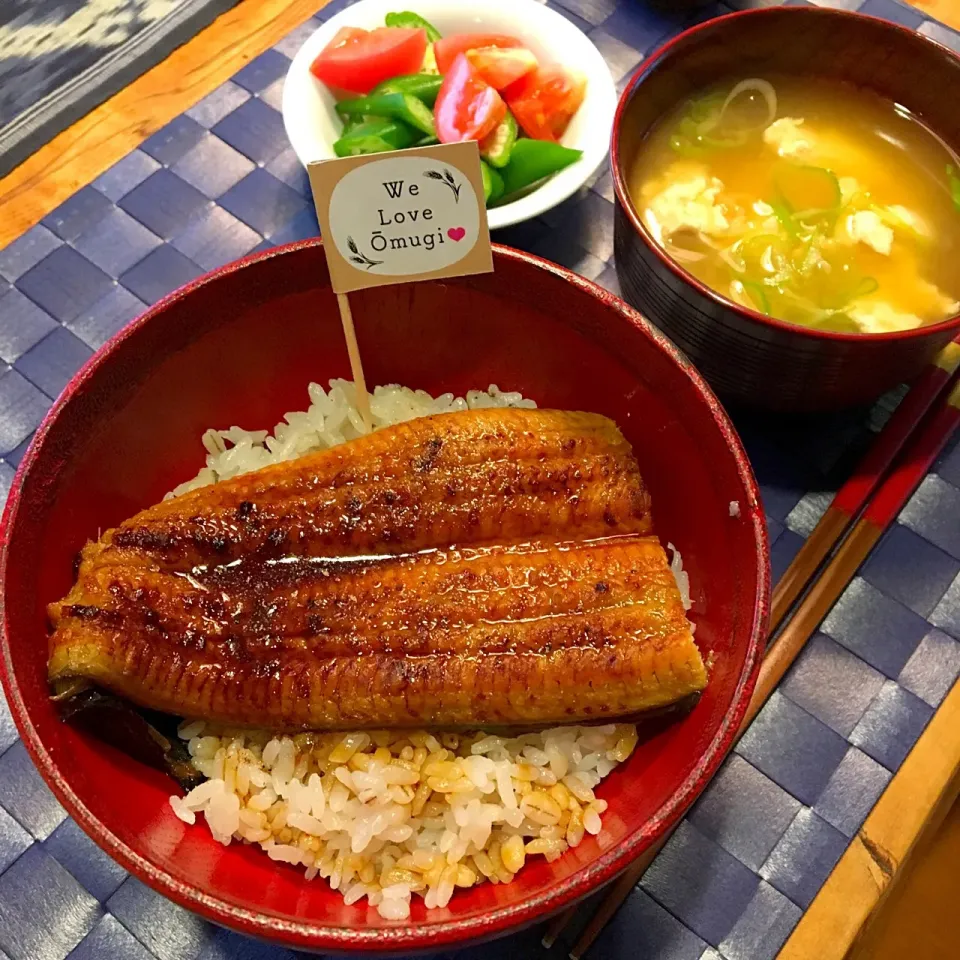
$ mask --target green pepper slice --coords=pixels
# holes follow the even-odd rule
[[[417,73],[394,77],[381,83],[371,91],[371,96],[400,93],[410,95],[420,100],[428,106],[433,107],[444,79],[439,74]]]
[[[507,110],[503,119],[494,130],[480,144],[481,157],[494,167],[503,168],[508,164],[518,137],[518,124],[511,111]]]
[[[509,163],[502,170],[505,196],[510,196],[565,168],[582,157],[582,151],[568,148],[554,142],[520,138],[514,145]]]
[[[440,39],[442,35],[431,23],[417,13],[409,11],[387,13],[385,20],[385,26],[390,27],[421,29],[426,31],[428,42],[433,43]]]
[[[341,133],[341,138],[358,127],[362,126],[367,123],[370,118],[363,117],[362,114],[350,117],[343,118],[343,127]]]
[[[371,118],[365,122],[353,126],[334,143],[334,151],[338,157],[356,156],[391,151],[411,146],[419,137],[419,132],[400,122],[376,118]]]
[[[371,122],[389,122],[385,118],[368,115],[357,114],[341,118],[343,121],[343,128],[341,132],[341,136],[360,126],[364,125]]]
[[[436,134],[432,111],[423,102],[410,94],[398,93],[389,93],[342,101],[335,105],[336,112],[342,116],[367,115],[398,120],[415,128],[430,137]]]
[[[503,178],[498,171],[493,168],[487,163],[481,160],[481,171],[485,202],[488,206],[496,203],[504,194],[504,182]]]

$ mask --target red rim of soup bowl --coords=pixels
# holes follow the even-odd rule
[[[758,324],[815,340],[849,342],[883,342],[907,339],[937,331],[960,329],[960,313],[933,324],[927,324],[906,330],[883,333],[847,333],[813,328],[780,320],[730,300],[689,273],[655,241],[640,217],[627,188],[620,152],[620,140],[625,115],[636,88],[664,57],[695,35],[715,28],[719,25],[745,17],[755,18],[787,15],[808,17],[815,16],[872,22],[932,45],[955,59],[957,54],[942,44],[899,24],[877,17],[841,9],[775,6],[734,12],[707,20],[688,28],[659,47],[638,67],[621,95],[615,115],[611,144],[611,166],[616,197],[635,231],[663,265],[678,278],[718,305]]]
[[[327,926],[317,922],[282,919],[242,907],[178,879],[120,839],[78,796],[39,736],[15,672],[8,621],[2,612],[11,577],[9,558],[11,535],[24,494],[26,476],[42,455],[44,441],[66,406],[96,371],[108,364],[116,348],[172,305],[199,288],[257,262],[321,245],[315,238],[252,255],[199,277],[162,299],[110,339],[71,380],[43,420],[16,473],[0,526],[0,617],[3,621],[0,676],[14,720],[31,758],[58,799],[91,838],[137,878],[180,905],[212,921],[254,937],[280,943],[290,948],[347,952],[363,950],[386,954],[401,950],[425,950],[489,939],[521,928],[590,893],[620,871],[678,820],[712,776],[732,746],[757,678],[769,610],[770,576],[766,527],[757,484],[742,444],[712,390],[671,342],[636,311],[608,291],[569,270],[532,255],[494,244],[495,263],[511,261],[546,271],[583,291],[643,334],[672,360],[680,375],[687,377],[734,459],[737,475],[748,500],[740,503],[741,518],[751,525],[756,561],[756,601],[744,619],[751,625],[744,660],[728,709],[711,744],[670,797],[639,829],[567,878],[537,894],[471,917],[413,925],[413,921],[380,921],[377,925]]]

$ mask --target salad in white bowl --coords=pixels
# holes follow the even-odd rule
[[[489,225],[493,230],[537,216],[570,196],[589,178],[606,156],[616,101],[615,87],[603,57],[587,37],[564,17],[533,0],[360,0],[332,18],[308,39],[293,60],[284,86],[283,113],[286,131],[301,163],[431,144],[475,140],[479,142]]]

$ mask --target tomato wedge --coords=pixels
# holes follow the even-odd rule
[[[437,65],[439,72],[444,75],[448,72],[457,56],[469,50],[484,48],[510,48],[521,47],[522,43],[517,39],[508,35],[485,34],[457,34],[446,36],[435,42],[434,47]]]
[[[570,73],[557,64],[545,64],[522,78],[503,91],[504,98],[523,131],[531,138],[556,141],[562,135],[573,116],[583,102],[587,82],[581,75]]]
[[[355,27],[346,26],[338,29],[332,40],[324,49],[323,53],[326,53],[338,47],[342,46],[348,42],[368,33],[366,29]]]
[[[442,142],[447,143],[484,139],[500,122],[506,114],[506,105],[496,90],[482,79],[462,52],[456,58],[444,77],[435,105],[435,119],[438,139]]]
[[[510,48],[485,47],[466,51],[466,55],[471,64],[485,81],[499,91],[502,90],[537,68],[538,63],[534,54],[524,47]]]
[[[427,38],[425,29],[382,27],[368,32],[355,28],[342,28],[314,60],[310,69],[316,78],[331,87],[356,93],[366,93],[382,81],[398,76],[417,72],[422,64],[427,45]]]

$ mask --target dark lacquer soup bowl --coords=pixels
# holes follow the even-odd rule
[[[960,90],[960,60],[951,51],[914,32],[879,19],[830,9],[782,7],[748,11],[715,19],[688,30],[645,59],[620,98],[612,142],[612,164],[616,195],[615,234],[616,264],[623,295],[672,338],[726,402],[781,411],[819,412],[868,402],[886,390],[915,377],[960,330],[960,316],[911,330],[879,334],[837,333],[785,323],[736,304],[712,291],[675,262],[655,243],[628,193],[626,177],[651,128],[677,105],[725,77],[762,77],[766,74],[814,76],[851,82],[907,108],[954,149],[960,149],[960,112],[945,91]]]
[[[663,539],[678,545],[691,578],[697,644],[714,658],[709,684],[693,712],[650,735],[597,790],[609,803],[600,832],[552,863],[532,856],[513,882],[458,891],[446,908],[428,911],[416,897],[410,921],[385,921],[364,900],[349,906],[320,879],[306,881],[301,869],[275,862],[250,844],[219,845],[201,822],[189,827],[173,814],[167,798],[180,791],[171,779],[62,721],[47,695],[47,603],[63,596],[72,581],[74,557],[85,541],[152,503],[202,465],[201,434],[208,425],[272,427],[287,410],[304,408],[306,384],[350,375],[338,312],[319,241],[308,241],[229,265],[175,292],[127,327],[80,371],[42,425],[15,478],[4,519],[0,572],[3,613],[2,675],[10,708],[30,754],[63,805],[106,852],[146,883],[198,914],[246,933],[298,947],[340,951],[409,951],[496,936],[580,898],[623,868],[674,824],[705,784],[730,746],[755,681],[767,616],[769,580],[765,526],[754,477],[736,434],[709,388],[669,341],[633,309],[589,281],[539,259],[498,246],[493,275],[383,287],[350,295],[368,384],[401,383],[439,393],[498,383],[548,406],[598,411],[614,418],[632,443],[653,498],[655,521]]]

